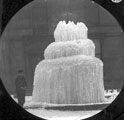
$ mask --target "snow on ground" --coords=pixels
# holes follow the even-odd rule
[[[64,120],[62,119],[67,120],[65,119],[70,120],[78,120],[89,117],[101,111],[66,111],[52,110],[38,109],[37,110],[31,109],[26,110],[34,115],[36,115],[36,116],[51,120],[62,120],[60,119]]]
[[[67,111],[51,110],[47,110],[43,108],[32,109],[32,108],[27,108],[29,109],[26,109],[28,112],[36,116],[44,118],[50,120],[78,120],[82,119],[87,118],[96,114],[100,112],[100,110],[86,111]],[[111,103],[116,97],[119,93],[121,91],[115,90],[106,90],[105,92],[105,96],[106,102],[110,102]],[[30,107],[30,104],[32,104],[32,96],[26,96],[26,100],[25,105],[29,105],[29,107]],[[12,98],[17,102],[18,102],[16,98],[13,97],[15,96],[11,95]]]

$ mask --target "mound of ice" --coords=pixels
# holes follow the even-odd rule
[[[55,40],[56,41],[52,43],[45,49],[44,54],[45,59],[40,62],[36,67],[34,75],[34,79],[33,100],[35,102],[53,103],[58,104],[79,104],[94,103],[103,102],[105,101],[104,94],[103,71],[103,64],[101,60],[97,58],[95,58],[95,47],[93,42],[87,38],[87,30],[88,30],[84,23],[80,23],[74,24],[72,21],[67,24],[63,21],[58,24],[54,33]]]
[[[47,47],[44,52],[44,55],[45,59],[53,59],[61,57],[66,57],[76,55],[82,55],[93,56],[94,58],[95,54],[95,47],[94,43],[91,40],[87,39],[88,40],[83,39],[85,40],[76,40],[64,42],[54,42],[47,46]]]

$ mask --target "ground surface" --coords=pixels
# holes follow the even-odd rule
[[[39,117],[45,118],[51,120],[78,120],[92,116],[100,112],[101,110],[84,111],[68,111],[52,110],[47,110],[43,108],[34,108],[34,109],[30,107],[32,104],[32,96],[26,96],[26,101],[24,106],[26,110],[34,115],[38,116]],[[106,102],[109,102],[110,103],[116,98],[120,91],[116,90],[108,90],[106,91],[105,92],[105,96]],[[16,98],[13,97],[13,94],[12,97],[16,102],[18,102]]]

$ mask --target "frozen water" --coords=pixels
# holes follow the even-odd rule
[[[34,79],[33,100],[35,102],[42,102],[46,103],[63,104],[77,104],[96,103],[105,101],[104,96],[103,70],[103,64],[101,60],[97,58],[95,58],[95,47],[93,42],[87,38],[87,30],[88,30],[84,23],[77,23],[77,25],[75,25],[72,21],[67,24],[63,21],[58,24],[54,33],[55,41],[55,42],[50,44],[46,49],[44,53],[44,55],[45,59],[40,62],[36,67],[34,75]]]
[[[44,54],[45,59],[53,59],[62,57],[66,57],[76,55],[82,55],[93,56],[94,58],[95,54],[95,46],[93,42],[91,41],[93,40],[86,39],[88,40],[83,39],[85,40],[76,40],[64,42],[54,42],[49,45],[47,45],[49,46],[45,49]]]
[[[104,101],[104,97],[103,80],[103,66],[102,62],[98,59],[94,57],[92,57],[81,55],[77,55],[79,56],[66,57],[50,60],[44,60],[39,63],[36,68],[34,79],[35,77],[34,86],[34,91],[33,98],[34,96],[34,101],[38,102],[42,101],[43,102],[63,104],[76,104],[80,103],[81,104],[94,102],[92,103],[100,102]],[[42,88],[42,90],[40,89],[38,88]]]
[[[82,39],[86,39],[87,37],[87,33],[88,29],[84,23],[80,23],[74,24],[74,22],[69,21],[67,25],[65,22],[66,21],[60,21],[57,26],[54,32],[54,37],[56,42],[63,41],[63,42],[66,41],[77,40]]]

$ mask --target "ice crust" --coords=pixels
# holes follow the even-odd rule
[[[88,39],[87,36],[87,30],[88,30],[84,23],[77,23],[77,25],[75,25],[72,21],[67,24],[63,21],[58,24],[54,33],[55,40],[56,41],[47,46],[47,47],[44,52],[44,60],[40,61],[37,65],[35,69],[34,77],[33,100],[35,102],[53,103],[56,104],[79,104],[96,103],[103,102],[105,101],[104,94],[103,71],[103,64],[101,60],[95,57],[95,46],[92,40]]]

